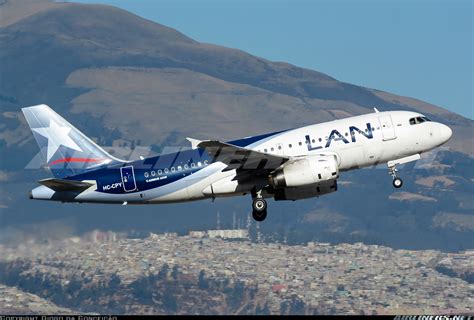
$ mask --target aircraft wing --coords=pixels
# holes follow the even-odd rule
[[[289,157],[265,153],[237,146],[224,142],[213,140],[204,140],[206,141],[194,142],[195,146],[204,149],[210,155],[214,157],[214,161],[225,163],[228,166],[222,171],[227,171],[235,169],[244,170],[267,170],[271,171],[279,167],[280,165],[289,160]]]
[[[87,182],[70,180],[63,179],[50,178],[46,179],[40,180],[37,182],[55,191],[82,191],[94,185],[95,184]]]

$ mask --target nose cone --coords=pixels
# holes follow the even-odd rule
[[[443,143],[448,141],[451,137],[452,136],[452,132],[451,128],[446,125],[442,124],[441,123],[440,130],[440,134],[441,138],[443,141]]]

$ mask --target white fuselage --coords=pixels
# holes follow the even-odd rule
[[[450,139],[452,132],[446,125],[430,121],[420,113],[405,111],[392,111],[388,112],[379,112],[326,122],[262,136],[244,138],[245,144],[239,147],[267,154],[293,159],[323,155],[332,155],[337,161],[338,171],[345,171],[403,159],[406,157],[415,156],[439,146]],[[116,193],[103,191],[125,186],[124,176],[119,174],[96,178],[92,172],[87,180],[92,186],[72,197],[58,195],[55,191],[43,186],[34,189],[30,196],[35,199],[41,199],[80,202],[119,203],[141,204],[189,201],[210,198],[248,194],[255,186],[268,184],[268,177],[256,176],[243,181],[236,179],[236,170],[225,170],[227,165],[218,161],[214,162],[208,158],[178,162],[180,155],[176,154],[176,165],[165,167],[135,170],[134,174],[129,175],[135,184],[133,190],[125,190]],[[133,162],[127,167],[133,172]],[[164,155],[159,157],[168,158],[175,155]],[[415,117],[424,121],[414,121]],[[161,184],[156,188],[157,180]]]

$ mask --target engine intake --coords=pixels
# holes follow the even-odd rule
[[[336,158],[332,155],[318,155],[295,160],[294,160],[283,165],[283,167],[276,170],[269,177],[269,181],[272,186],[277,189],[280,188],[306,186],[320,183],[326,181],[337,179],[339,171]]]

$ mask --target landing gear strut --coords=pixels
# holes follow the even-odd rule
[[[264,220],[266,220],[265,219],[267,215],[267,203],[265,199],[261,196],[261,189],[259,192],[255,192],[255,196],[253,197],[252,208],[252,215],[255,220],[260,222]]]
[[[395,188],[399,188],[402,187],[403,183],[403,181],[401,178],[397,177],[397,174],[396,174],[398,170],[397,170],[395,165],[391,166],[389,166],[389,174],[391,175],[393,179],[392,183]]]

